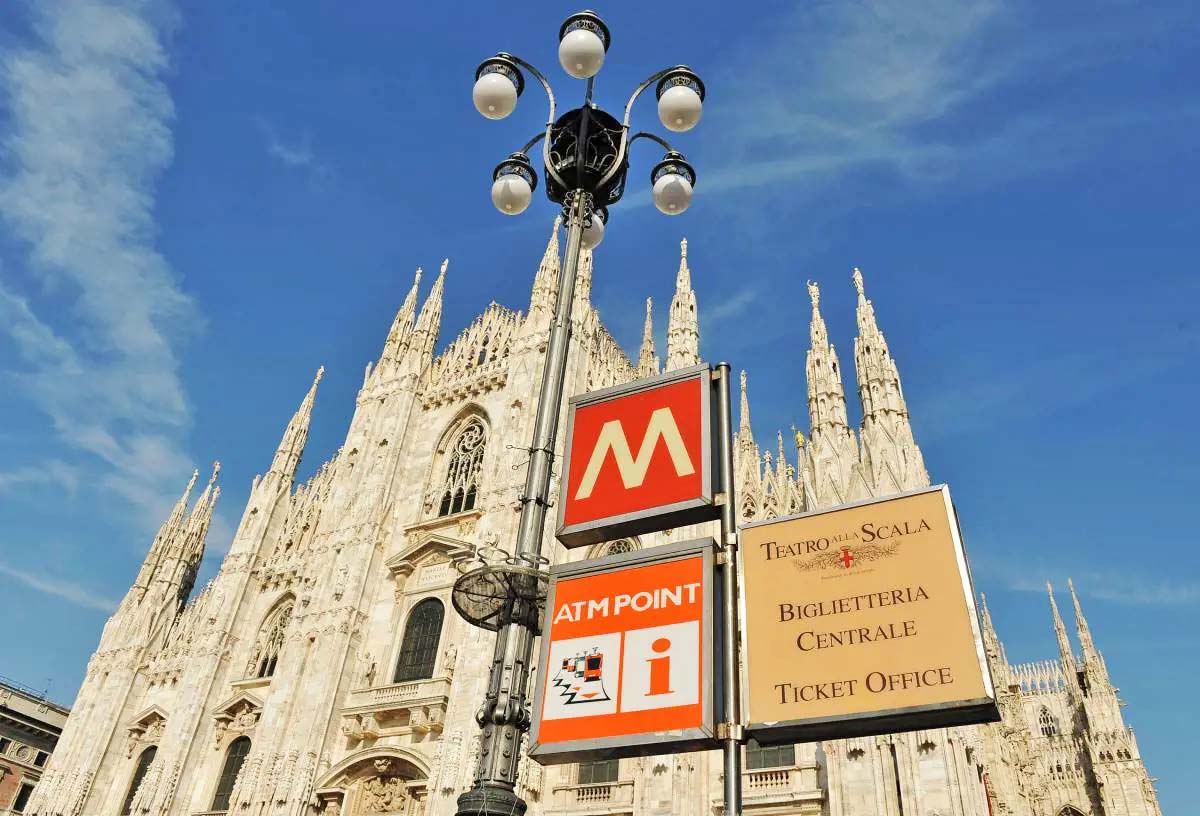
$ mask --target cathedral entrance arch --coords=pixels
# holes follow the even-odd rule
[[[423,816],[427,802],[429,767],[425,758],[409,750],[393,747],[377,747],[351,754],[321,778],[316,790],[322,816]]]

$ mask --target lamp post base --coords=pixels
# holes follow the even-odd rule
[[[510,788],[502,784],[481,782],[458,797],[456,816],[524,816],[528,804]]]

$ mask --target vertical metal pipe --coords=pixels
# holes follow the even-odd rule
[[[733,479],[733,466],[730,365],[722,361],[716,368],[720,383],[718,401],[719,467],[724,500],[721,506],[721,549],[724,555],[722,568],[723,608],[723,705],[726,728],[723,743],[725,816],[742,816],[742,718],[740,701],[739,646],[737,611],[737,550],[738,544],[735,493]]]
[[[458,814],[519,816],[525,812],[526,804],[515,792],[522,734],[529,726],[526,699],[532,659],[536,616],[526,609],[514,609],[510,621],[503,626],[497,636],[486,698],[475,717],[482,729],[479,761],[473,787],[458,798]],[[571,315],[581,247],[584,218],[590,205],[590,194],[580,189],[571,193],[566,252],[561,270],[536,411],[533,437],[515,548],[517,556],[539,556],[548,507],[551,477],[571,334]],[[517,600],[515,607],[527,602]]]

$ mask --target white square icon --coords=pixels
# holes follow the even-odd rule
[[[697,704],[700,700],[699,674],[700,650],[700,628],[698,620],[625,632],[623,649],[620,700],[619,707],[621,711],[637,711]]]

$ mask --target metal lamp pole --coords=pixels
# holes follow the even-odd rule
[[[630,144],[641,138],[652,139],[668,151],[651,172],[656,207],[670,215],[688,208],[696,172],[665,140],[647,133],[629,134],[629,118],[634,101],[655,82],[660,117],[669,130],[689,130],[699,119],[705,86],[686,65],[657,71],[639,85],[628,100],[621,122],[592,103],[593,77],[601,67],[611,39],[608,28],[596,14],[586,11],[569,16],[560,29],[559,61],[572,77],[588,80],[583,105],[556,118],[554,93],[544,75],[524,60],[503,52],[479,65],[473,96],[477,109],[487,118],[500,119],[511,113],[524,87],[523,67],[545,88],[551,108],[546,128],[498,166],[493,173],[492,201],[505,214],[517,215],[528,207],[538,179],[526,153],[541,140],[547,197],[564,208],[568,240],[559,280],[538,402],[514,554],[466,573],[456,582],[453,601],[460,614],[471,623],[497,633],[486,696],[475,717],[483,733],[473,787],[458,798],[458,816],[522,816],[528,807],[515,790],[522,738],[531,723],[527,699],[534,640],[541,630],[546,593],[548,560],[540,551],[550,498],[551,478],[571,335],[571,312],[581,250],[594,248],[603,237],[608,206],[618,201],[624,192]]]

